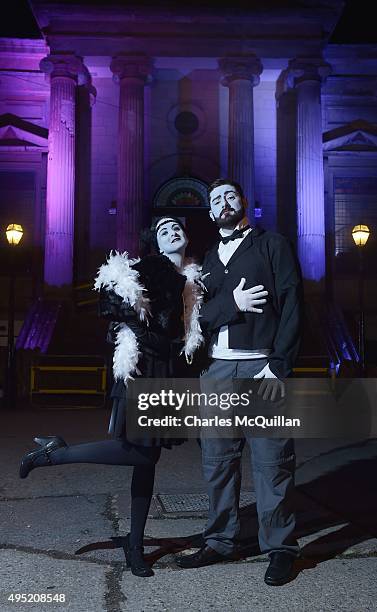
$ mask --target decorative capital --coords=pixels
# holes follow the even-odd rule
[[[124,54],[114,57],[111,62],[110,68],[114,75],[114,79],[117,83],[124,78],[140,80],[144,83],[150,80],[152,75],[153,65],[151,58],[143,54]]]
[[[260,75],[264,69],[259,58],[255,55],[245,55],[243,56],[228,56],[218,60],[219,67],[222,74],[221,83],[227,87],[233,81],[242,79],[251,81],[253,86],[259,85],[260,79]]]
[[[96,101],[97,92],[96,88],[92,85],[91,84],[88,86],[90,105],[90,107],[93,107]]]
[[[90,75],[88,70],[84,64],[82,58],[72,54],[51,54],[40,60],[40,69],[52,78],[60,76],[71,78],[80,85],[85,85],[90,83]]]
[[[298,58],[290,61],[287,70],[284,71],[286,80],[285,85],[286,89],[294,88],[302,82],[307,81],[318,81],[321,83],[325,81],[332,71],[331,65],[326,62],[321,58]]]
[[[284,69],[280,74],[276,82],[275,98],[278,106],[283,95],[284,94],[288,91],[289,87],[288,86],[288,69]]]

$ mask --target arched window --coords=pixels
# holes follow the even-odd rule
[[[162,185],[157,192],[154,199],[154,208],[170,208],[182,209],[186,208],[191,209],[208,208],[207,189],[207,184],[199,179],[188,177],[178,177],[169,180]]]

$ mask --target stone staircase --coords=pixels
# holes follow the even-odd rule
[[[95,407],[104,406],[106,402],[106,391],[110,383],[108,380],[109,370],[107,363],[110,351],[105,342],[107,323],[97,316],[96,299],[85,305],[85,308],[79,308],[72,302],[66,301],[62,302],[39,299],[29,310],[19,336],[16,348],[18,401],[36,407]]]
[[[31,406],[48,407],[96,407],[106,405],[106,392],[112,385],[111,367],[112,347],[105,342],[108,323],[97,316],[97,296],[90,291],[90,286],[82,285],[79,300],[59,302],[39,299],[31,308],[25,320],[17,342],[17,352],[19,400],[27,401]],[[350,372],[357,369],[358,355],[353,338],[346,320],[340,309],[334,304],[317,305],[307,304],[305,310],[305,321],[300,351],[293,376],[302,378],[335,377],[342,374],[342,369],[346,363]]]

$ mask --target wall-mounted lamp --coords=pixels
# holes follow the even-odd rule
[[[352,237],[358,249],[359,257],[359,278],[358,276],[359,284],[359,330],[358,334],[359,346],[359,358],[360,372],[363,377],[366,373],[365,344],[365,328],[364,305],[364,268],[363,251],[370,235],[369,227],[366,225],[358,224],[352,230]]]
[[[10,245],[18,245],[22,238],[23,234],[23,229],[21,225],[17,224],[9,224],[6,230],[6,234],[7,240]]]

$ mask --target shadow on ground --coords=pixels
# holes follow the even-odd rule
[[[304,469],[312,478],[300,478],[305,483],[297,485],[295,494],[297,525],[297,536],[301,541],[301,559],[296,560],[293,580],[302,570],[314,568],[320,563],[334,558],[344,553],[352,547],[377,536],[377,487],[373,486],[377,469],[377,445],[375,440],[366,440],[362,442],[335,449],[305,462],[298,470],[302,475]],[[174,538],[145,538],[144,543],[145,547],[157,547],[145,557],[153,565],[163,557],[201,546],[203,542],[201,534],[197,533],[189,536]],[[256,557],[261,554],[257,540],[257,518],[256,505],[252,504],[241,510],[241,526],[240,543],[237,552],[237,560]],[[75,554],[80,554],[94,550],[125,547],[125,538],[120,536],[105,542],[92,543],[78,550]]]

